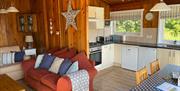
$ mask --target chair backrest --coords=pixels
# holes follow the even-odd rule
[[[146,79],[147,79],[148,75],[147,68],[145,67],[141,69],[136,72],[136,84],[139,84]]]
[[[160,64],[158,60],[158,59],[154,61],[155,62],[150,63],[151,75],[155,73],[160,70]]]

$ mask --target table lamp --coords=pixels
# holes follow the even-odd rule
[[[27,44],[27,48],[30,49],[32,48],[33,41],[33,37],[31,35],[27,35],[26,37],[25,35],[25,41]]]

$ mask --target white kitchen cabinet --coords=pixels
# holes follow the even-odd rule
[[[88,6],[88,10],[89,20],[91,23],[95,23],[96,27],[96,29],[104,29],[104,8],[102,7]]]
[[[139,47],[138,50],[139,50],[138,57],[138,70],[142,69],[145,65],[148,71],[148,74],[151,74],[150,67],[150,63],[156,60],[157,59],[156,55],[157,53],[156,48],[141,47]]]
[[[160,67],[161,69],[167,65],[168,64],[172,64],[179,65],[180,67],[180,51],[179,50],[165,49],[161,49],[159,48],[157,52],[157,57],[160,62]]]
[[[137,71],[138,67],[138,46],[123,45],[122,46],[122,62],[121,67],[127,69],[135,71]]]
[[[113,66],[114,58],[114,44],[108,44],[110,45],[106,45],[102,46],[102,64],[101,68],[103,69]]]
[[[119,44],[114,44],[114,65],[117,66],[121,66],[121,45]]]

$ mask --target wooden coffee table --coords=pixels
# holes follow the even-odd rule
[[[26,87],[24,87],[14,80],[7,75],[3,74],[5,75],[0,75],[0,91],[26,91],[25,88]]]

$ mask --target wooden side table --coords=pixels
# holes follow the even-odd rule
[[[0,75],[0,91],[26,91],[25,87],[24,87],[14,80],[7,75],[3,74],[4,75]]]

